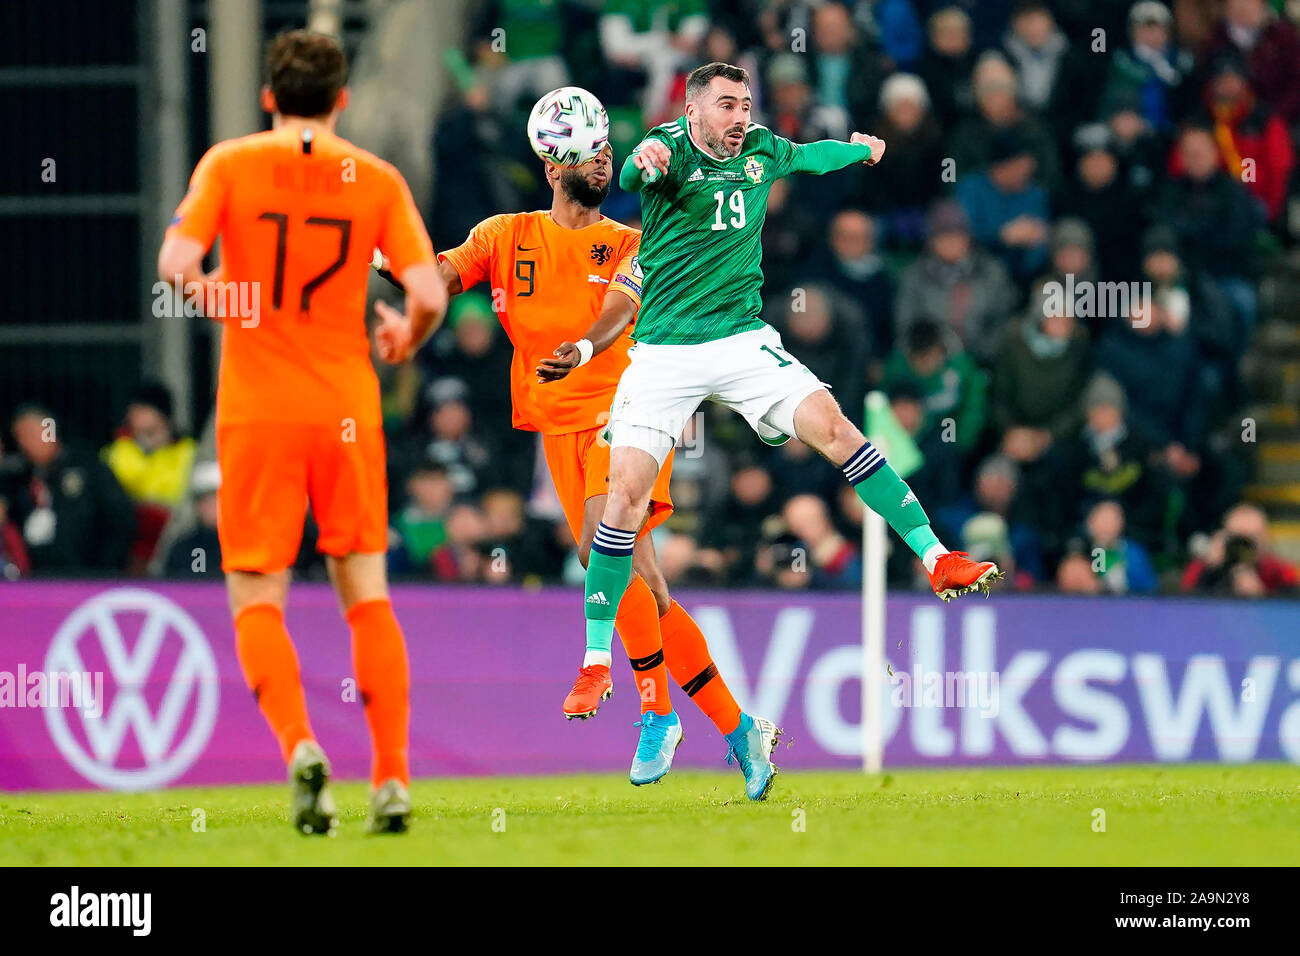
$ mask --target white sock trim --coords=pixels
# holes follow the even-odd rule
[[[585,654],[582,666],[586,667],[594,665],[602,665],[608,667],[612,666],[612,652],[607,651],[587,650]]]
[[[922,557],[922,561],[928,573],[933,573],[935,567],[938,559],[942,555],[947,553],[947,549],[941,544],[936,543],[928,549]]]

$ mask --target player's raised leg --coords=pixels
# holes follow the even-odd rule
[[[605,509],[611,451],[598,432],[578,436],[572,442],[565,436],[547,442],[548,463],[568,519],[577,526],[579,557],[584,567],[589,565],[592,544]],[[618,607],[615,624],[634,673],[642,713],[653,711],[666,717],[672,710],[662,646],[656,597],[644,579],[635,575],[636,560],[634,556],[634,575]],[[663,464],[650,493],[650,501],[639,531],[635,554],[645,549],[651,528],[671,515],[672,507],[668,486],[672,463]],[[599,702],[592,686],[602,678],[610,688],[608,669],[594,663],[584,668],[565,705],[566,716],[580,716],[584,710],[594,711]],[[591,688],[585,701],[581,695],[585,685]],[[565,454],[572,443],[573,453]]]
[[[714,724],[727,742],[727,763],[738,763],[745,779],[747,796],[752,800],[765,800],[777,769],[772,763],[771,754],[782,732],[769,721],[743,713],[713,661],[703,632],[685,609],[671,597],[649,536],[638,540],[634,558],[634,570],[653,593],[659,618],[659,631],[669,673],[687,695]]]
[[[793,412],[793,426],[796,436],[840,467],[862,501],[883,517],[922,561],[929,575],[933,591],[945,602],[958,595],[976,590],[988,593],[990,584],[1003,575],[993,562],[971,562],[964,552],[950,552],[937,540],[925,511],[910,488],[888,463],[883,456],[844,415],[828,390],[818,389],[801,400]],[[778,419],[789,411],[778,406],[772,414]]]

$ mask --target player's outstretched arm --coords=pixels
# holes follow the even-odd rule
[[[636,302],[628,296],[611,289],[604,299],[600,316],[578,343],[564,342],[554,352],[554,358],[543,359],[536,370],[539,381],[544,383],[561,380],[573,370],[608,348],[622,336],[631,322],[635,319],[638,307]]]
[[[668,172],[671,156],[671,152],[667,145],[655,138],[647,138],[625,161],[620,171],[619,182],[621,188],[629,192],[639,192],[643,185],[654,181]]]
[[[790,173],[799,172],[817,174],[822,174],[839,170],[859,162],[872,166],[881,160],[885,150],[885,142],[880,138],[861,133],[853,133],[848,143],[834,140],[824,140],[811,143],[795,145],[789,168]]]
[[[391,364],[399,364],[410,359],[427,338],[434,332],[447,312],[448,292],[438,267],[432,263],[420,263],[409,267],[398,278],[406,292],[406,310],[404,315],[381,300],[375,303],[375,311],[381,321],[375,332],[380,358]]]

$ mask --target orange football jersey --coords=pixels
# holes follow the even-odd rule
[[[438,256],[455,267],[465,291],[485,280],[491,284],[494,308],[514,347],[511,376],[514,427],[558,436],[604,425],[618,381],[628,364],[629,334],[624,334],[615,344],[559,382],[539,383],[534,369],[562,342],[579,340],[599,315],[606,292],[615,289],[640,304],[642,277],[636,258],[641,233],[603,216],[595,223],[577,230],[558,225],[547,210],[492,216],[475,227],[463,244]]]
[[[200,161],[168,232],[196,240],[208,248],[220,234],[223,279],[254,290],[258,313],[253,320],[230,315],[225,319],[217,407],[218,424],[285,422],[340,425],[348,418],[361,428],[380,424],[379,385],[371,362],[365,311],[369,265],[375,246],[385,252],[398,276],[410,265],[435,261],[431,243],[404,179],[394,167],[339,137],[323,132],[307,138],[293,126],[218,143]]]

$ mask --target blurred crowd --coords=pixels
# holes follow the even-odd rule
[[[717,59],[749,70],[756,121],[797,142],[872,132],[889,144],[881,165],[774,184],[763,243],[766,317],[858,421],[868,391],[880,391],[925,460],[908,478],[946,544],[1009,569],[1011,588],[1093,593],[1195,592],[1246,595],[1296,592],[1296,570],[1271,552],[1266,514],[1241,500],[1248,473],[1240,423],[1249,395],[1239,367],[1261,317],[1257,280],[1272,256],[1294,244],[1295,152],[1300,124],[1300,34],[1283,9],[1264,0],[978,0],[859,0],[855,2],[490,0],[480,4],[468,42],[441,55],[454,87],[433,134],[435,192],[427,218],[437,249],[458,245],[478,221],[497,212],[549,207],[551,195],[523,134],[528,107],[548,89],[576,83],[606,103],[619,163],[650,126],[680,115],[687,72]],[[533,435],[509,427],[509,344],[482,289],[455,298],[448,321],[409,367],[381,370],[390,453],[391,567],[397,577],[459,582],[580,582],[583,576]],[[99,454],[38,439],[44,408],[19,409],[0,487],[0,561],[13,573],[123,569],[190,576],[198,551],[214,574],[216,475],[205,465],[188,478],[194,449],[169,430],[166,394],[146,385],[128,409],[121,434]],[[861,582],[861,504],[836,471],[797,441],[768,450],[738,417],[706,404],[681,437],[672,483],[676,513],[654,536],[670,584],[853,589]],[[895,541],[887,565],[893,588],[926,587],[920,565]],[[613,189],[605,214],[638,226],[638,198]],[[188,531],[160,532],[183,498]],[[300,572],[321,573],[307,536]]]

